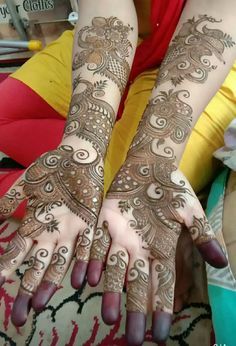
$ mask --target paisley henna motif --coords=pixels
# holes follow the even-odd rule
[[[128,36],[132,28],[123,24],[122,21],[115,17],[103,18],[105,17],[94,17],[91,26],[87,26],[81,29],[78,34],[78,44],[82,49],[81,53],[76,54],[73,63],[73,68],[74,70],[79,68],[86,64],[89,71],[93,71],[95,74],[99,74],[106,77],[116,83],[116,84],[122,94],[126,84],[130,69],[128,62],[125,60],[129,57],[132,46],[128,38]]]
[[[232,48],[235,44],[230,35],[227,34],[218,29],[208,27],[207,24],[213,24],[222,22],[206,15],[200,15],[198,19],[194,18],[190,19],[185,23],[183,25],[179,32],[172,41],[166,56],[162,63],[156,86],[168,81],[171,81],[174,86],[180,84],[185,79],[197,83],[204,83],[207,79],[209,73],[217,68],[217,66],[213,64],[209,58],[213,56],[217,58],[220,62],[224,63],[223,54],[226,48]]]

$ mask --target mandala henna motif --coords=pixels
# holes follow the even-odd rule
[[[231,48],[236,44],[229,35],[221,31],[222,30],[206,27],[209,23],[213,24],[222,22],[206,15],[200,15],[198,19],[194,18],[188,20],[182,27],[171,43],[166,56],[162,63],[156,86],[170,80],[174,86],[178,85],[185,79],[197,83],[203,83],[207,80],[209,72],[214,70],[218,67],[212,63],[208,57],[216,57],[219,61],[224,63],[223,55],[225,48]]]
[[[144,271],[145,267],[145,262],[142,260],[136,260],[133,267],[130,269],[129,276],[129,280],[127,288],[127,308],[126,306],[127,311],[134,312],[141,312],[145,314],[147,312],[148,292],[148,274]]]
[[[132,46],[128,38],[128,36],[132,28],[123,24],[122,21],[115,17],[104,18],[102,17],[94,17],[91,26],[87,26],[81,29],[78,34],[78,45],[82,50],[80,53],[76,54],[73,63],[73,70],[78,69],[87,63],[88,70],[106,77],[116,83],[116,84],[122,94],[126,84],[130,69],[128,62],[125,60],[129,57]]]

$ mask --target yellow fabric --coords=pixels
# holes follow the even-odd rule
[[[235,63],[228,76],[220,89],[211,101],[199,119],[191,135],[180,164],[181,169],[188,179],[196,192],[198,192],[208,184],[216,173],[216,162],[213,158],[212,155],[215,150],[223,145],[223,138],[224,130],[236,115],[236,63]],[[157,70],[152,70],[143,73],[137,77],[130,89],[126,100],[125,109],[121,120],[115,124],[110,145],[109,145],[107,158],[105,166],[105,189],[107,189],[112,181],[116,172],[119,168],[124,160],[129,146],[136,131],[137,126],[144,110],[155,82],[156,74]]]
[[[236,115],[236,63],[226,79],[221,88],[207,107],[205,111],[201,116],[192,133],[182,159],[180,167],[189,180],[196,192],[200,191],[206,184],[210,182],[216,171],[216,161],[212,158],[212,154],[215,150],[223,145],[223,134],[225,129],[230,122]],[[42,51],[36,54],[17,71],[10,76],[14,77],[27,85],[38,94],[61,115],[65,117],[67,116],[71,95],[71,68],[73,36],[73,31],[65,31],[59,39],[50,44]],[[156,78],[156,70],[151,70],[143,73],[137,77],[131,87],[126,101],[124,113],[122,119],[116,123],[108,150],[105,166],[105,189],[106,191],[124,159],[130,143],[136,131],[137,126],[145,108]],[[32,71],[37,71],[37,73],[32,73]]]
[[[30,59],[19,69],[10,76],[21,81],[32,89],[60,114],[65,118],[67,115],[72,92],[71,73],[72,56],[73,36],[74,32],[70,30],[66,31],[55,41],[46,46],[45,49],[37,53]]]

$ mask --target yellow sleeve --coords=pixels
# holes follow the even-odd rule
[[[193,130],[187,145],[180,164],[180,168],[186,176],[196,192],[198,192],[208,184],[213,178],[216,173],[216,162],[212,155],[214,151],[223,145],[223,138],[224,130],[236,115],[236,62],[223,84],[215,96],[208,105],[195,126]],[[111,141],[108,150],[107,158],[105,164],[105,190],[108,189],[115,175],[125,158],[130,144],[142,115],[155,82],[157,70],[150,70],[139,75],[131,86],[126,102],[124,112],[121,120],[116,123],[113,132]]]
[[[69,105],[71,99],[72,87],[71,81],[72,61],[73,31],[67,30],[59,38],[48,45],[41,51],[37,53],[31,58],[15,72],[10,76],[21,81],[28,86],[40,96],[52,107],[60,114],[65,117],[67,116]]]

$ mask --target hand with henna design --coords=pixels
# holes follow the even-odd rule
[[[89,265],[88,280],[90,284],[95,285],[99,280],[99,271],[94,272],[93,267],[98,267],[98,261],[105,261],[105,257],[109,247],[109,234],[111,238],[111,245],[108,256],[106,268],[102,312],[104,321],[109,324],[115,323],[119,316],[120,295],[127,275],[127,319],[126,332],[129,341],[140,343],[144,340],[146,313],[151,302],[153,313],[153,336],[155,341],[165,340],[168,335],[173,310],[175,281],[175,255],[177,243],[182,229],[187,227],[193,240],[206,261],[212,265],[219,268],[225,266],[227,262],[206,218],[199,201],[187,180],[177,168],[171,148],[163,147],[163,143],[156,143],[159,150],[163,149],[162,154],[153,153],[154,148],[149,147],[150,151],[130,151],[127,159],[115,179],[103,204],[92,249],[91,261]],[[149,293],[149,284],[151,288],[151,297]]]
[[[22,280],[21,286],[13,307],[12,320],[16,326],[24,325],[31,305],[37,312],[43,309],[61,282],[71,262],[74,252],[76,257],[71,277],[71,284],[76,289],[80,288],[85,278],[94,231],[103,196],[103,169],[105,156],[122,93],[127,82],[134,55],[137,38],[137,23],[134,6],[132,0],[121,0],[126,6],[120,6],[120,0],[113,1],[112,5],[106,6],[105,2],[97,4],[90,0],[80,0],[80,7],[81,19],[78,23],[75,31],[72,69],[73,87],[71,103],[62,141],[57,149],[43,155],[27,169],[24,175],[7,193],[0,201],[0,217],[9,217],[23,200],[27,199],[27,211],[16,236],[7,248],[5,253],[0,259],[0,284],[3,284],[6,279],[22,262],[25,258],[26,254],[30,252],[29,265]],[[100,11],[101,7],[105,9],[106,17],[97,16]],[[128,17],[126,11],[131,15],[131,21],[127,22]],[[114,16],[114,5],[117,9],[117,17]]]
[[[61,282],[66,273],[75,252],[77,260],[72,275],[72,282],[76,281],[75,285],[83,281],[86,270],[93,233],[93,228],[97,221],[97,215],[100,209],[103,192],[103,159],[91,143],[81,140],[79,149],[75,149],[70,145],[61,145],[55,150],[42,155],[39,159],[28,168],[21,180],[16,183],[0,201],[0,217],[9,217],[14,211],[20,202],[27,198],[27,212],[18,231],[16,236],[8,246],[5,253],[0,259],[0,272],[1,284],[17,269],[30,251],[30,256],[27,269],[22,280],[18,295],[13,306],[12,319],[14,324],[18,326],[24,324],[31,306],[38,311],[45,306]],[[76,240],[78,239],[77,246],[75,250]]]

